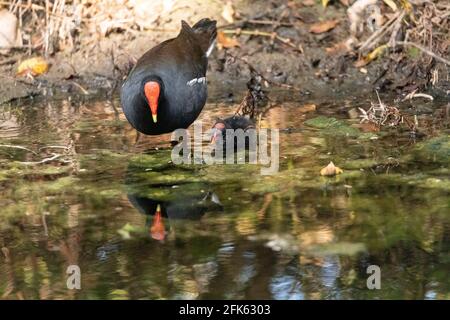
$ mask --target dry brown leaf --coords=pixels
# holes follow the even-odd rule
[[[46,73],[48,70],[49,65],[45,59],[41,57],[36,57],[25,60],[19,64],[17,72],[17,75],[26,75],[28,74],[33,76],[37,76]]]
[[[340,0],[340,3],[344,5],[345,6],[349,6],[349,0]]]
[[[304,112],[303,113],[316,111],[316,105],[314,104],[306,104],[302,106],[301,105],[300,112]]]
[[[8,52],[8,48],[21,45],[20,37],[20,33],[18,33],[18,22],[17,17],[13,14],[6,10],[0,10],[0,52],[4,53],[4,54]]]
[[[376,124],[371,122],[365,122],[358,125],[359,129],[364,132],[378,132],[380,131],[380,127]]]
[[[240,46],[240,45],[239,41],[235,38],[231,38],[226,36],[222,31],[219,31],[217,34],[217,41],[219,49],[224,48],[231,48]]]
[[[348,42],[347,41],[343,41],[338,43],[337,43],[331,47],[329,47],[325,49],[328,54],[331,55],[344,54],[351,51],[352,49],[348,44]]]
[[[390,7],[393,11],[397,11],[398,9],[398,8],[396,4],[393,0],[383,0],[384,3]]]
[[[234,9],[231,1],[227,1],[227,2],[224,6],[222,12],[222,17],[229,23],[233,23],[234,21],[235,10]]]
[[[354,63],[354,66],[358,68],[362,67],[368,64],[372,61],[381,56],[388,47],[387,43],[386,45],[382,45],[376,48],[372,51],[366,56],[360,59]]]
[[[310,6],[314,6],[316,3],[316,1],[314,0],[303,0],[302,4],[305,6],[309,7]]]
[[[410,12],[412,11],[412,6],[409,2],[408,0],[400,0],[401,4],[401,5],[405,11],[409,13]]]
[[[335,166],[333,162],[330,162],[328,165],[320,170],[320,175],[325,176],[332,176],[337,175],[343,173],[343,170],[340,168]]]
[[[326,32],[331,30],[336,27],[336,25],[340,22],[337,20],[328,20],[326,21],[320,22],[313,24],[310,28],[310,32],[313,33],[318,34]]]

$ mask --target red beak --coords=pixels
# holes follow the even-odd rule
[[[221,131],[215,128],[214,130],[213,128],[213,134],[211,140],[211,144],[215,144],[217,140],[217,136],[221,133]]]
[[[157,121],[157,116],[158,102],[161,88],[159,83],[155,81],[150,81],[145,83],[144,88],[144,92],[150,107],[152,115],[153,122],[156,123]]]
[[[159,204],[158,203],[157,207],[152,225],[150,229],[150,232],[153,239],[161,241],[164,240],[165,236],[165,229],[161,213],[161,208]]]

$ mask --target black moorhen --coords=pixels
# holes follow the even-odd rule
[[[175,199],[171,201],[160,201],[133,194],[128,194],[128,198],[131,204],[142,213],[148,216],[146,224],[149,225],[149,232],[152,238],[156,240],[165,240],[167,226],[165,225],[164,221],[177,220],[198,220],[209,210],[213,210],[222,209],[222,205],[216,194],[212,192],[207,192],[205,195],[200,193],[196,196],[183,194],[181,189],[179,196]]]
[[[179,128],[186,128],[195,121],[205,104],[207,97],[206,73],[208,62],[208,57],[214,46],[216,35],[216,21],[208,19],[202,19],[191,27],[183,20],[181,24],[181,31],[177,37],[163,42],[148,51],[139,59],[122,86],[121,93],[121,100],[125,116],[132,126],[140,132],[149,135],[156,135],[171,132]]]
[[[255,129],[255,125],[254,120],[246,116],[235,115],[224,119],[217,119],[212,129],[212,134],[211,143],[214,144],[217,140],[220,135],[222,135],[223,142],[223,146],[225,147],[226,139],[226,135],[227,129],[236,130],[241,129],[245,132],[250,129]]]

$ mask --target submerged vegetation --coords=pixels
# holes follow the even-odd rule
[[[449,135],[445,129],[414,144],[399,128],[397,132],[376,133],[376,139],[361,139],[366,133],[357,120],[347,120],[329,111],[340,107],[318,101],[314,112],[302,119],[292,117],[295,108],[269,110],[269,118],[282,119],[282,125],[289,128],[302,127],[301,131],[288,130],[281,134],[281,171],[274,176],[261,176],[256,165],[177,166],[171,163],[169,146],[146,139],[133,146],[135,133],[120,125],[108,126],[111,122],[124,123],[125,119],[116,119],[109,103],[89,101],[77,104],[77,110],[92,105],[103,122],[94,121],[91,114],[71,115],[71,123],[64,128],[45,114],[58,105],[10,106],[9,119],[16,122],[13,137],[2,138],[1,145],[18,144],[23,133],[33,129],[33,139],[24,139],[20,145],[29,150],[1,147],[0,244],[2,251],[0,270],[0,293],[3,298],[86,298],[90,299],[169,298],[431,298],[448,299],[450,290],[447,274],[450,265],[448,233],[449,217]],[[43,145],[65,145],[67,138],[73,139],[74,150],[68,163],[54,161],[37,164],[23,164]],[[82,290],[78,292],[68,291],[62,278],[68,264],[79,264],[83,271]],[[370,264],[382,265],[384,283],[382,291],[365,290],[366,266]],[[333,177],[321,176],[320,171],[331,160],[344,171]],[[212,118],[223,110],[228,113],[226,105],[208,105],[203,117]],[[155,225],[158,205],[162,213],[162,225]],[[163,227],[162,240],[154,240],[156,229]],[[35,126],[31,119],[41,119],[43,126]],[[63,131],[48,133],[56,125]],[[114,135],[124,138],[118,142]]]

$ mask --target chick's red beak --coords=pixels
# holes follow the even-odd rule
[[[218,138],[219,137],[220,137],[225,129],[225,125],[222,123],[221,122],[217,122],[212,129],[212,133],[211,144],[215,144]]]
[[[217,140],[218,135],[220,134],[220,130],[219,130],[215,128],[214,128],[212,132],[211,142],[209,143],[214,144],[215,144]]]
[[[161,88],[159,83],[155,81],[150,81],[145,83],[144,88],[144,93],[146,97],[149,104],[149,106],[151,110],[153,122],[156,123],[157,121],[157,116],[158,102]]]

